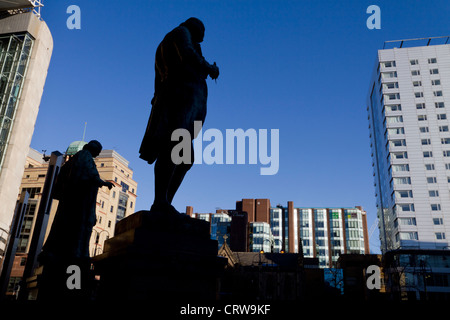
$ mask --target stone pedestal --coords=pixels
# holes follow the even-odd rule
[[[95,274],[100,276],[97,299],[104,300],[171,300],[179,300],[200,299],[211,300],[216,299],[218,292],[218,278],[226,262],[223,258],[217,256],[217,241],[210,239],[209,223],[186,216],[174,216],[169,214],[140,211],[117,223],[114,237],[105,242],[104,253],[93,258]]]

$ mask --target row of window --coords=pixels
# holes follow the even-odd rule
[[[399,218],[394,221],[394,227],[396,227],[399,225],[404,225],[415,226],[417,225],[415,217],[401,217],[403,218]],[[433,225],[443,225],[443,218],[432,218]]]
[[[393,159],[408,159],[408,155],[407,151],[403,151],[399,152],[391,152],[390,155],[391,155]],[[432,158],[433,156],[433,152],[431,151],[423,151],[423,157],[426,158]],[[450,150],[444,150],[443,152],[443,156],[446,157],[450,157]],[[431,168],[430,170],[432,170]],[[446,167],[447,169],[447,166]]]
[[[383,83],[381,88],[380,89],[388,90],[391,89],[398,89],[399,87],[399,86],[398,82],[394,81],[392,82],[387,82]],[[439,79],[432,79],[431,81],[431,85],[434,86],[442,85],[441,84],[441,80]],[[422,81],[420,80],[415,80],[417,81],[413,81],[413,87],[422,87]]]
[[[402,111],[402,107],[401,104],[388,104],[390,105],[385,105],[384,108],[386,108],[387,111]],[[426,109],[426,104],[424,103],[416,103],[416,109],[419,110]],[[444,102],[435,102],[435,108],[439,109],[440,108],[444,108],[445,106]],[[401,120],[400,122],[402,122]]]
[[[418,233],[416,232],[400,232],[396,234],[395,238],[397,242],[400,240],[419,240]],[[446,238],[445,233],[443,232],[435,232],[435,240],[445,240]]]
[[[386,93],[388,94],[384,94],[384,100],[387,101],[400,100],[400,93]],[[416,91],[418,92],[414,92],[415,99],[416,98],[423,98],[424,96],[424,95],[423,91]],[[432,92],[435,97],[442,97],[443,95],[443,94],[442,90],[437,90]]]
[[[403,212],[414,212],[415,210],[414,204],[410,203],[408,204],[398,204],[396,205],[399,210]],[[431,211],[441,211],[441,205],[436,203],[434,204],[430,204]]]
[[[389,71],[387,72],[381,72],[380,76],[382,80],[383,79],[395,79],[398,77],[397,72],[398,71]],[[421,75],[421,71],[419,70],[411,70],[411,76],[417,76]],[[430,75],[434,75],[439,74],[439,70],[436,68],[429,70]]]
[[[380,63],[380,65],[386,68],[396,67],[396,61],[394,60],[390,61],[385,61]],[[428,58],[428,64],[436,64],[437,62],[437,58],[433,57],[434,58]],[[412,59],[411,58],[410,63],[411,66],[415,65],[419,65],[419,63],[418,59]]]
[[[399,115],[397,116],[387,116],[386,119],[386,123],[391,124],[398,123],[402,123],[403,121],[403,116]],[[436,114],[437,121],[438,120],[446,120],[447,118],[446,113],[442,113],[440,114]],[[426,114],[422,114],[424,115],[418,115],[417,117],[418,121],[424,121],[428,120],[428,118]],[[447,130],[439,130],[442,131],[449,131]],[[394,129],[399,129],[397,128],[396,128]]]

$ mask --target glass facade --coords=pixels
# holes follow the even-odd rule
[[[127,206],[129,197],[125,192],[121,191],[119,193],[119,197],[117,210],[116,221],[119,221],[125,217],[126,215]]]
[[[211,229],[210,233],[211,235],[211,239],[218,241],[218,249],[226,242],[229,247],[230,243],[230,234],[231,218],[229,215],[222,213],[219,214],[211,214],[210,216],[211,222],[210,220]]]
[[[33,40],[27,33],[22,35],[12,35],[0,37],[0,171],[1,171],[9,139],[13,126],[15,116],[26,72],[31,55]]]
[[[274,242],[271,229],[269,224],[264,222],[250,222],[250,252],[258,252],[262,251],[267,252],[272,252],[273,248]]]
[[[335,266],[341,253],[351,253],[364,254],[365,252],[363,215],[363,211],[356,208],[298,208],[298,214],[299,226],[298,232],[300,236],[304,257],[315,257],[319,259],[319,266],[323,268]]]
[[[273,252],[278,253],[282,251],[283,245],[283,209],[281,208],[271,208],[270,211],[270,229],[271,229],[274,242],[273,247]]]

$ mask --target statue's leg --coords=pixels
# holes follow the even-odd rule
[[[153,205],[154,209],[163,209],[169,206],[168,195],[169,186],[173,177],[176,166],[172,161],[170,156],[171,154],[171,150],[169,147],[167,151],[167,149],[160,153],[156,161],[154,170],[155,178],[155,197]]]
[[[168,187],[167,200],[169,204],[171,204],[173,199],[183,180],[186,174],[191,168],[194,162],[194,151],[192,141],[191,143],[191,161],[189,164],[183,163],[179,165],[176,165],[172,178]]]

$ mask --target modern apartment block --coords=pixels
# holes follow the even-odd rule
[[[384,43],[392,46],[378,51],[370,82],[367,104],[374,182],[382,253],[397,249],[448,249],[450,238],[450,111],[450,46],[448,37],[410,40]]]
[[[45,22],[41,20],[39,15],[40,1],[16,0],[14,1],[0,1],[0,205],[0,259],[2,258],[12,219],[19,189],[42,95],[53,48],[53,42],[51,34]]]
[[[366,213],[361,207],[345,208],[296,208],[291,200],[286,207],[281,206],[271,207],[269,199],[243,199],[236,202],[236,210],[222,210],[216,213],[204,214],[192,213],[192,207],[188,207],[191,216],[211,222],[211,238],[219,240],[219,248],[223,242],[222,236],[226,235],[226,240],[228,245],[233,242],[237,235],[246,232],[246,249],[241,251],[257,252],[261,251],[278,253],[282,252],[291,253],[303,252],[304,257],[318,258],[320,267],[334,267],[341,253],[369,254],[369,242]],[[243,213],[247,214],[247,220],[244,225],[241,220],[238,227],[233,227],[233,221]],[[233,246],[229,247],[234,251]]]
[[[277,250],[294,253],[303,252],[304,257],[314,258],[318,258],[320,267],[335,267],[340,254],[347,254],[351,253],[362,254],[369,254],[369,241],[366,212],[361,207],[343,208],[294,208],[293,202],[289,202],[287,207],[279,206],[271,209],[271,226],[275,241],[275,252],[280,252]]]

